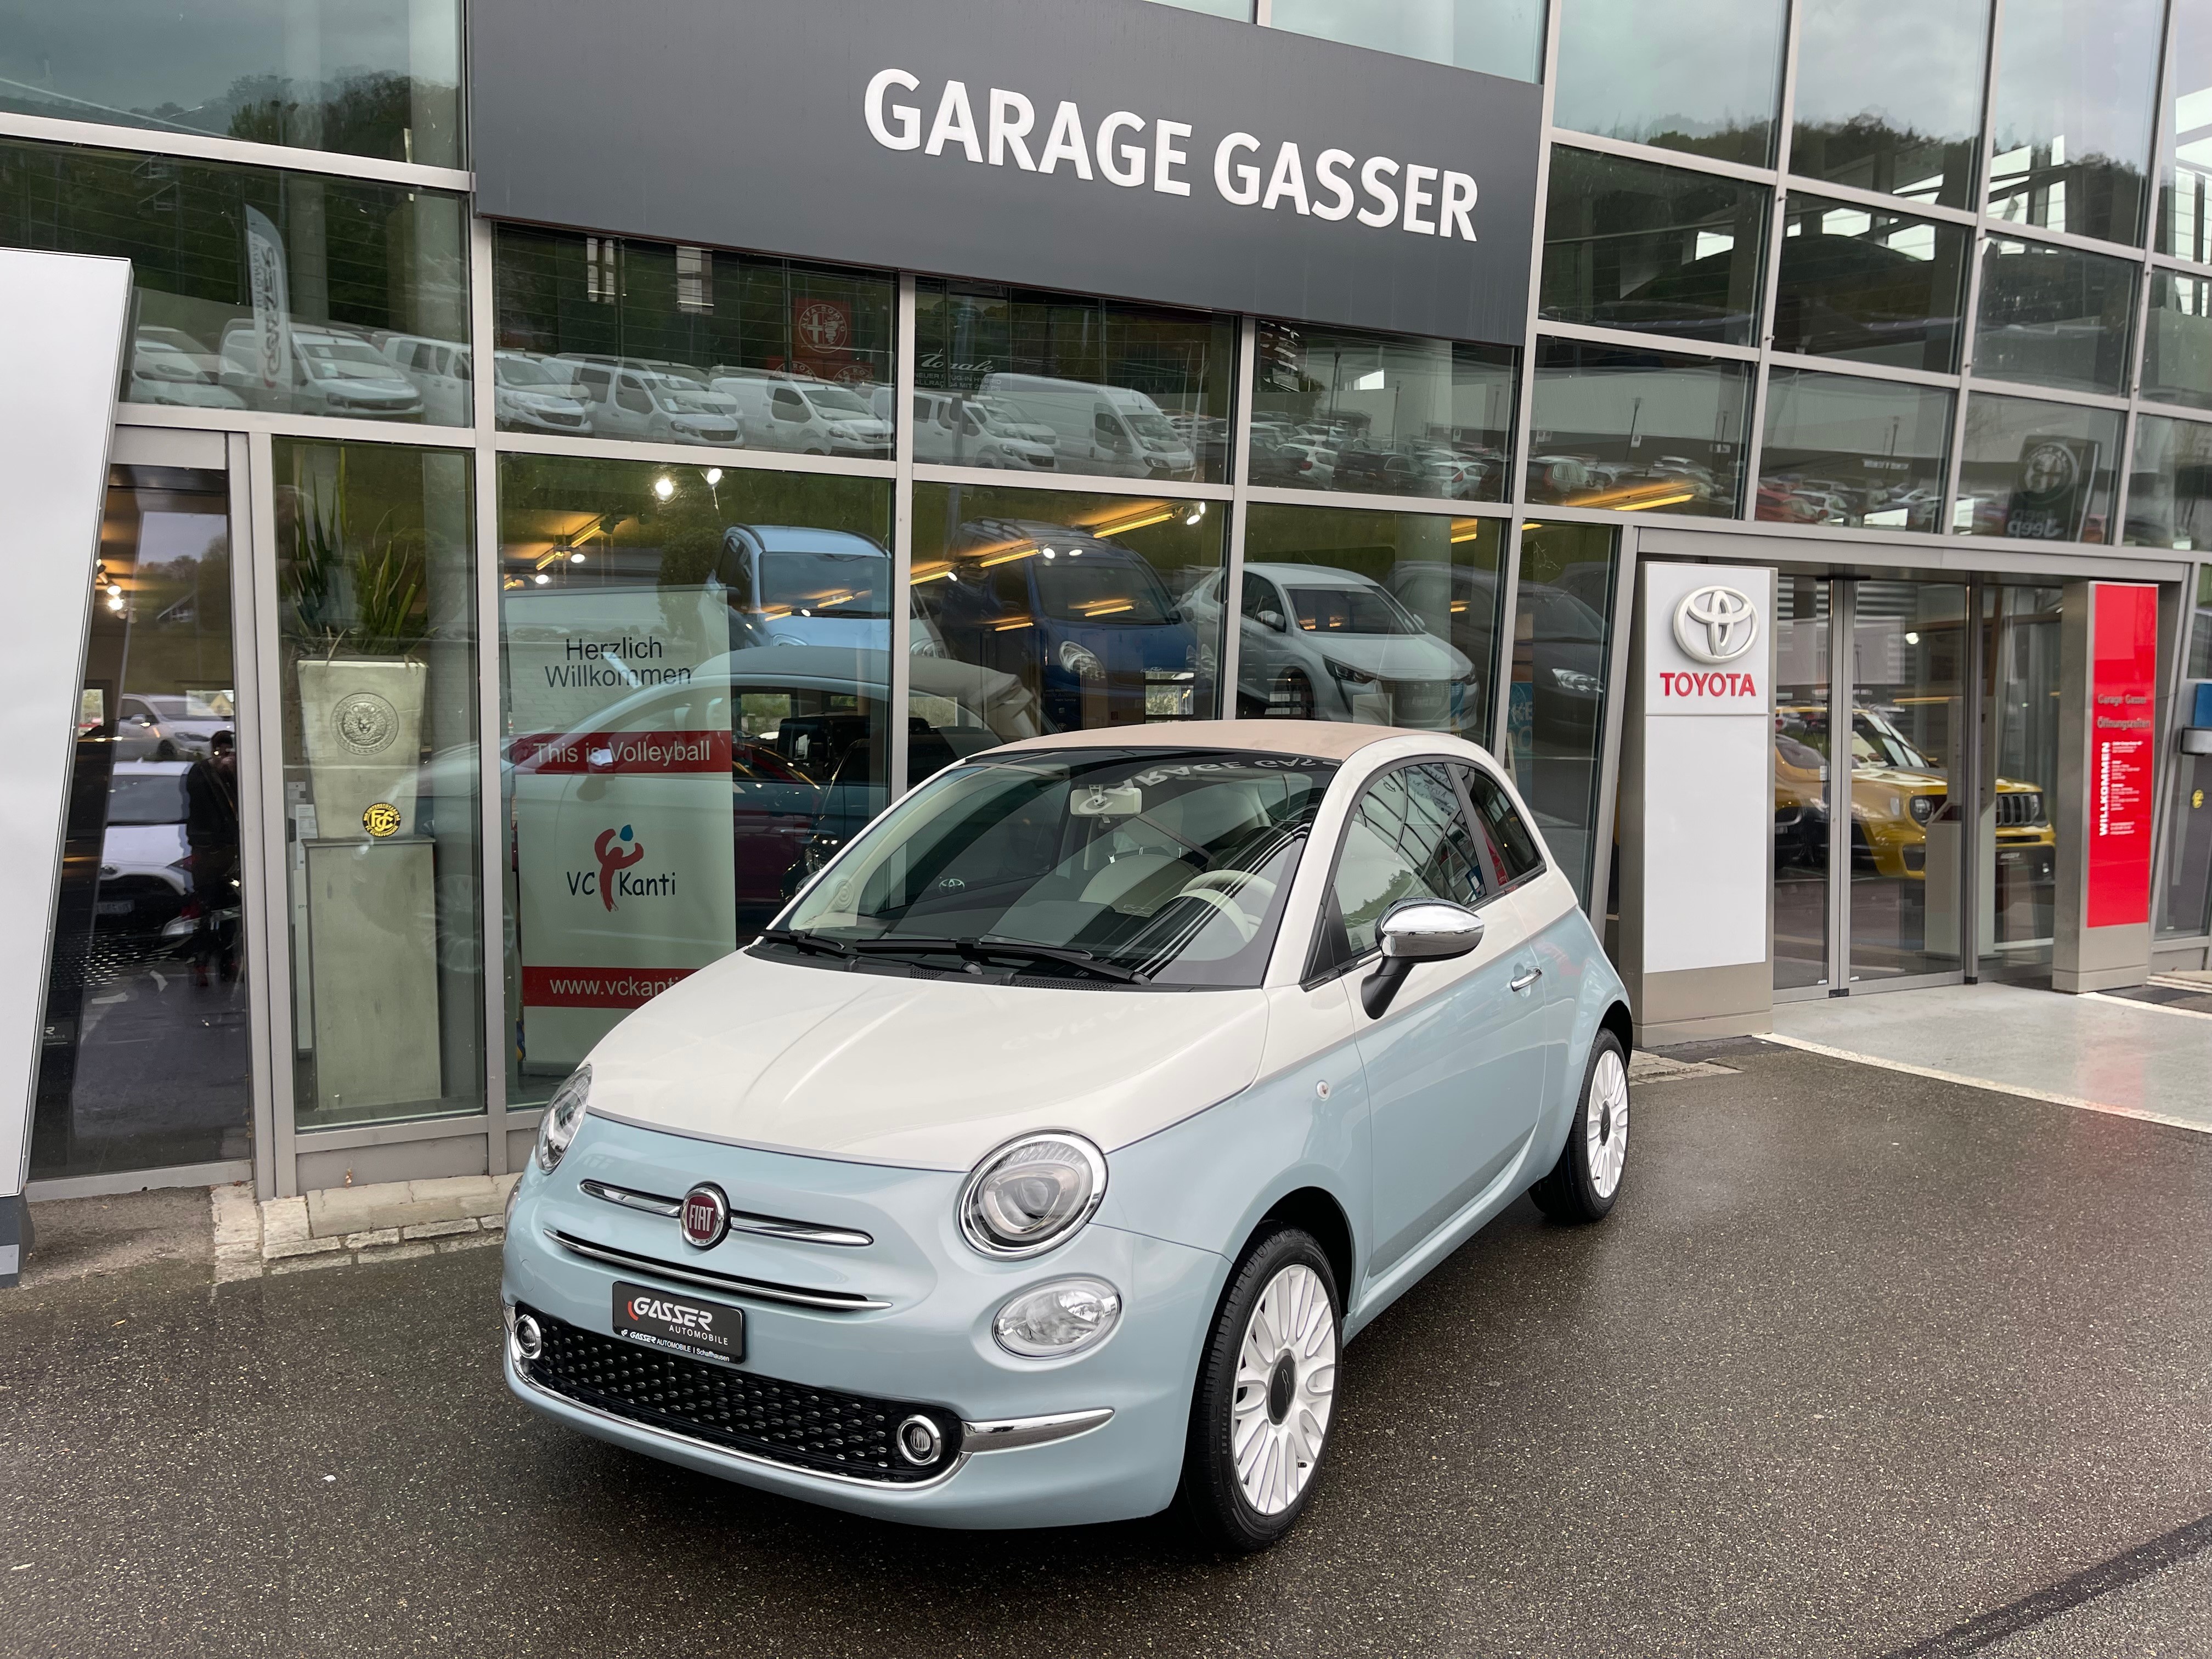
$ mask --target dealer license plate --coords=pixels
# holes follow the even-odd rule
[[[732,1364],[744,1357],[744,1310],[637,1284],[617,1282],[613,1288],[613,1325],[616,1334],[624,1339],[688,1357]]]

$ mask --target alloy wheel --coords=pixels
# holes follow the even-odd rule
[[[1585,1114],[1586,1156],[1591,1184],[1600,1200],[1609,1198],[1618,1186],[1624,1167],[1629,1127],[1630,1103],[1626,1067],[1618,1052],[1608,1047],[1601,1054],[1593,1070]]]
[[[1247,1503],[1261,1516],[1279,1514],[1297,1501],[1318,1463],[1332,1413],[1339,1341],[1335,1313],[1327,1287],[1310,1267],[1293,1262],[1270,1280],[1254,1306],[1238,1348],[1231,1425],[1232,1451],[1239,1487]]]

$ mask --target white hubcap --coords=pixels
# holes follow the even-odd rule
[[[1280,1513],[1298,1499],[1316,1466],[1331,1416],[1338,1343],[1335,1316],[1322,1281],[1309,1267],[1295,1263],[1276,1274],[1260,1294],[1239,1346],[1231,1419],[1231,1443],[1240,1488],[1246,1501],[1263,1516]]]
[[[1626,1069],[1618,1053],[1609,1048],[1601,1054],[1593,1071],[1585,1114],[1586,1162],[1597,1197],[1609,1198],[1618,1186],[1624,1165],[1629,1127],[1630,1105]]]

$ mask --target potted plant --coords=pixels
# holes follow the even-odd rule
[[[295,666],[319,839],[380,841],[413,831],[427,669],[418,654],[426,630],[423,604],[425,550],[422,530],[394,527],[388,511],[365,532],[354,522],[343,452],[328,501],[313,483],[296,487],[288,594],[307,647]]]

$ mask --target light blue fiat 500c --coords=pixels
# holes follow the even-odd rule
[[[958,1528],[1054,1525],[1149,1516],[1176,1504],[1230,1549],[1263,1548],[1296,1523],[1327,1455],[1347,1340],[1523,1190],[1559,1221],[1596,1220],[1613,1205],[1627,1148],[1629,1017],[1620,983],[1514,791],[1484,750],[1431,732],[1272,720],[1115,728],[1024,741],[955,766],[904,799],[827,863],[767,933],[628,1016],[555,1094],[511,1211],[505,1255],[506,1378],[523,1401],[586,1434],[730,1480],[877,1516]]]

